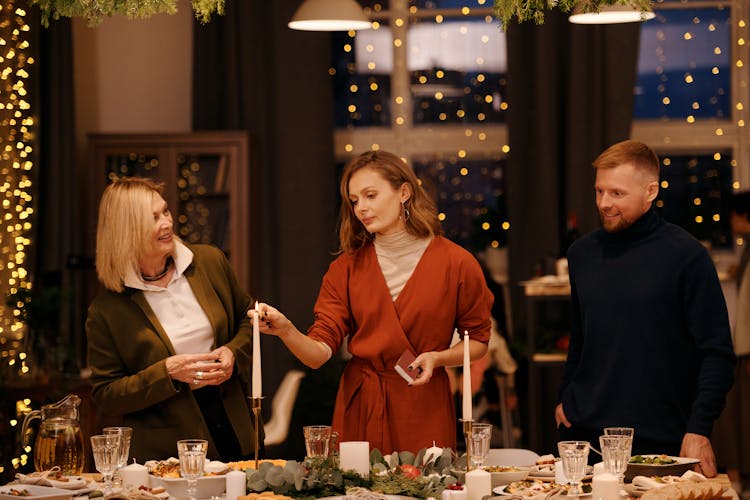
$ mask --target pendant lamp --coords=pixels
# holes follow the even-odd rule
[[[370,29],[372,25],[364,13],[359,3],[354,0],[304,0],[288,24],[289,28],[297,30],[314,31],[344,31]]]
[[[569,18],[569,22],[576,24],[609,24],[624,23],[646,21],[655,17],[655,13],[651,10],[641,11],[629,5],[620,4],[608,5],[602,5],[598,12],[583,12],[579,4],[574,10],[572,15]]]

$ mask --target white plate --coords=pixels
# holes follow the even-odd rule
[[[535,479],[543,481],[554,481],[555,477],[555,472],[546,470],[538,470],[537,466],[531,467],[531,469],[526,479]],[[587,466],[586,475],[582,479],[583,481],[587,481],[592,479],[593,475],[593,466]]]
[[[351,500],[356,497],[344,495],[340,495],[338,496],[322,497],[318,500]],[[385,495],[386,500],[416,500],[416,498],[412,497],[396,495]]]
[[[542,483],[542,484],[532,481],[526,481],[531,483],[528,489],[521,488],[512,493],[504,491],[509,485],[505,485],[493,488],[492,492],[501,496],[519,496],[530,500],[542,498],[557,486],[553,483]],[[578,496],[577,498],[591,498],[591,491]],[[564,490],[554,495],[556,497],[567,497],[567,494]]]
[[[28,500],[42,499],[47,500],[70,500],[73,495],[73,491],[45,486],[22,484],[0,486],[0,499],[5,500],[17,500],[21,499]],[[22,497],[10,494],[11,490],[19,491],[24,490],[28,491],[31,495]]]

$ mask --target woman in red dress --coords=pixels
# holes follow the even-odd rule
[[[369,151],[352,160],[345,169],[341,182],[340,254],[331,264],[324,278],[314,310],[314,323],[304,335],[280,311],[266,304],[261,304],[260,331],[278,336],[296,357],[308,366],[318,368],[340,349],[346,338],[351,357],[341,378],[334,411],[333,426],[343,441],[363,440],[384,453],[407,450],[415,452],[431,445],[456,448],[456,416],[445,367],[462,364],[463,342],[450,346],[455,330],[468,333],[471,360],[478,359],[486,353],[490,332],[490,313],[493,297],[486,284],[479,264],[469,252],[443,237],[435,205],[421,186],[411,168],[397,156],[383,151]],[[417,357],[410,365],[417,376],[410,385],[394,369],[396,362],[406,350]]]

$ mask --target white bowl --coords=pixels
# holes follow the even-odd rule
[[[226,475],[216,475],[214,476],[204,476],[198,479],[197,484],[197,498],[207,499],[216,496],[220,496],[224,493],[226,484]],[[184,478],[168,478],[151,475],[149,475],[150,487],[164,487],[171,497],[182,498],[187,497],[187,480]]]
[[[512,467],[504,467],[510,470],[496,471],[489,470],[491,477],[492,488],[508,484],[513,482],[525,480],[530,472],[530,467],[520,467],[514,466]],[[493,467],[484,467],[484,469],[490,469]]]

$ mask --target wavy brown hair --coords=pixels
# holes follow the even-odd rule
[[[351,160],[344,169],[340,185],[340,192],[342,199],[339,218],[339,230],[340,252],[350,253],[359,249],[374,237],[356,217],[349,195],[349,182],[354,173],[365,168],[369,168],[377,172],[396,190],[406,184],[410,186],[411,195],[404,205],[409,212],[409,216],[405,222],[406,232],[419,237],[426,237],[443,234],[438,217],[436,204],[422,187],[420,182],[411,168],[400,157],[385,151],[368,151]]]

